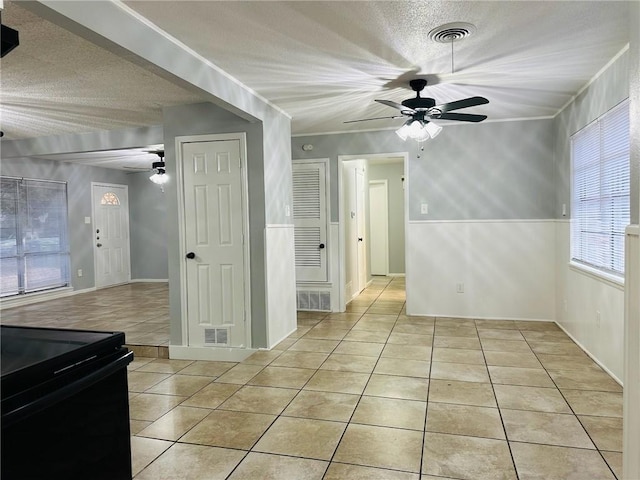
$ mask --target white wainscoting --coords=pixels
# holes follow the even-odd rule
[[[624,322],[624,287],[605,280],[570,266],[570,221],[557,221],[556,226],[557,291],[556,321],[568,334],[619,382],[622,383],[623,375]],[[600,312],[600,325],[597,324],[597,312]]]
[[[266,289],[267,337],[268,348],[272,348],[297,328],[296,299],[294,228],[293,223],[283,225],[267,225],[265,229]]]
[[[626,233],[625,256],[626,274],[625,279],[626,295],[625,318],[625,359],[624,396],[623,459],[624,479],[631,479],[640,478],[640,425],[640,225],[628,226]]]
[[[412,221],[408,223],[406,262],[407,313],[411,315],[428,315],[452,317],[534,320],[555,320],[555,222],[551,220],[491,220],[487,221]],[[464,293],[457,293],[457,284],[464,284]]]

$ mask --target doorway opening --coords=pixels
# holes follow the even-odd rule
[[[338,156],[339,233],[341,244],[339,259],[339,289],[341,310],[364,290],[375,276],[394,276],[405,277],[405,229],[407,217],[405,183],[408,152],[400,153],[351,155]]]

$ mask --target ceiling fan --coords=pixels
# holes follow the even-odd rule
[[[390,119],[408,117],[407,121],[395,132],[403,139],[412,138],[420,142],[436,136],[443,128],[433,123],[432,120],[451,120],[469,122],[480,122],[486,119],[486,115],[471,114],[452,112],[460,109],[489,103],[488,99],[477,96],[437,105],[435,99],[426,97],[421,97],[420,93],[428,83],[425,79],[414,79],[409,82],[410,87],[416,92],[416,97],[407,99],[400,104],[393,101],[376,99],[375,101],[384,105],[400,110],[401,115],[346,121],[346,123],[383,119]]]

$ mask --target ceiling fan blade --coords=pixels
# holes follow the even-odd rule
[[[403,113],[412,114],[416,113],[416,111],[401,104],[388,100],[382,100],[376,99],[375,101],[384,105],[392,107],[402,111]]]
[[[485,115],[481,115],[458,113],[445,113],[433,117],[439,120],[453,120],[471,122],[476,122],[474,123],[480,122],[486,119],[488,117]]]
[[[395,115],[397,116],[392,116],[378,117],[363,119],[347,121],[342,122],[344,123],[352,123],[366,121],[384,119],[390,119],[401,118],[404,116],[402,115]]]
[[[489,100],[483,97],[476,96],[461,100],[438,105],[432,108],[440,110],[443,113],[450,111],[489,103]]]

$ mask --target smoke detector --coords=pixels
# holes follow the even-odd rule
[[[442,25],[431,30],[428,35],[432,41],[440,43],[450,43],[462,40],[475,33],[476,29],[475,25],[464,22],[455,22]]]

